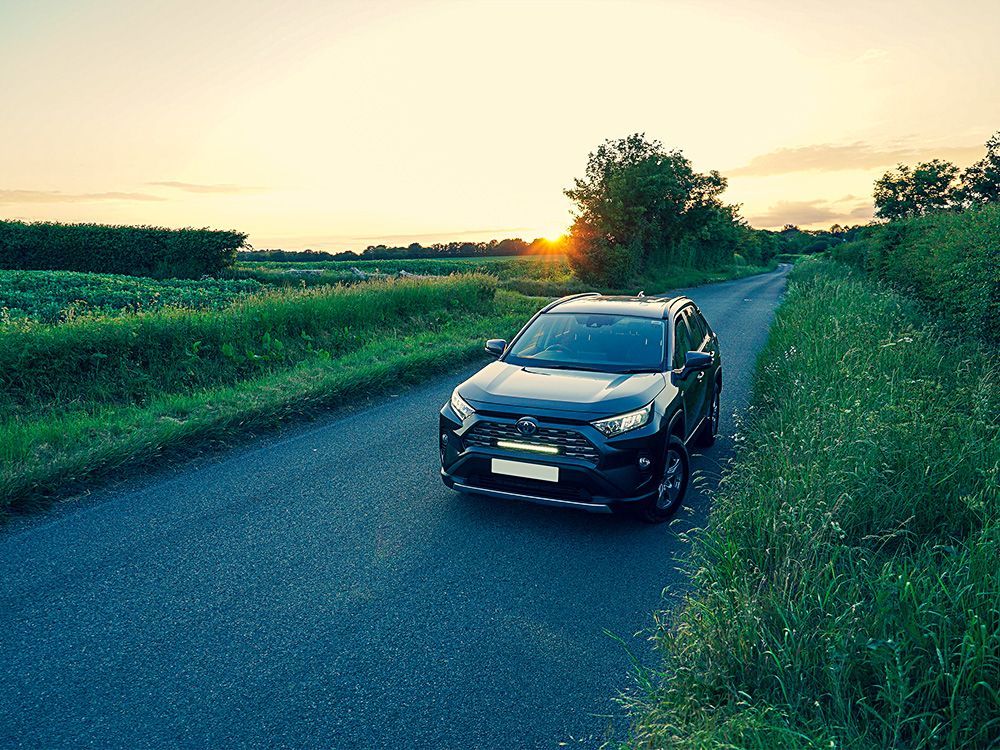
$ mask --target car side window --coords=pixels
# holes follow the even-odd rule
[[[686,321],[687,315],[683,312],[677,316],[675,323],[675,346],[673,354],[673,365],[676,370],[683,367],[686,353],[696,347],[692,345],[692,336]]]
[[[704,328],[708,336],[714,336],[714,332],[712,328],[708,323],[704,316],[699,312],[697,312],[697,316],[700,322]]]
[[[693,349],[701,349],[703,346],[708,335],[708,329],[707,324],[704,319],[698,312],[689,309],[687,317],[687,321],[691,329],[694,344]]]

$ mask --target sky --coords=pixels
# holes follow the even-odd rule
[[[570,226],[572,205],[562,193],[584,171],[587,155],[604,140],[641,132],[685,153],[699,171],[717,169],[730,180],[726,196],[754,226],[766,228],[792,223],[812,229],[869,220],[873,180],[892,165],[939,157],[966,166],[982,156],[984,141],[1000,127],[1000,0],[812,2],[808,0],[606,0],[587,2],[337,0],[147,0],[0,0],[0,218],[209,227],[247,231],[255,248],[363,249],[367,245],[561,235]]]

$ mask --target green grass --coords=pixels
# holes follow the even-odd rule
[[[605,293],[634,294],[644,290],[647,294],[663,293],[670,290],[697,286],[745,277],[774,270],[777,266],[776,261],[764,266],[742,265],[735,264],[717,269],[700,269],[676,266],[652,270],[636,281],[635,286],[624,289],[600,289]],[[503,282],[503,287],[529,295],[555,297],[594,289],[567,273],[565,277],[548,279],[513,279]]]
[[[167,309],[120,318],[81,319],[56,326],[29,325],[0,327],[0,414],[27,416],[48,411],[55,405],[127,403],[140,405],[163,394],[235,383],[273,370],[288,367],[311,357],[336,357],[398,331],[431,329],[494,304],[495,281],[487,276],[465,275],[432,280],[397,280],[346,287],[329,287],[281,292],[249,299],[219,311]]]
[[[116,319],[75,321],[57,326],[20,326],[0,331],[0,509],[35,504],[69,486],[165,455],[185,455],[253,429],[273,425],[291,417],[312,414],[317,407],[342,404],[444,371],[481,356],[483,340],[491,336],[511,336],[540,302],[497,290],[489,277],[465,275],[430,281],[403,280],[276,294],[239,303],[220,312],[167,310]]]
[[[350,269],[354,267],[367,273],[397,274],[401,270],[420,275],[446,275],[474,270],[496,277],[503,288],[529,295],[555,297],[595,289],[574,277],[565,255],[523,256],[382,261],[319,261],[307,263],[288,263],[269,261],[240,262],[231,273],[233,277],[251,279],[270,284],[292,286],[309,286],[342,283],[357,283],[359,279]],[[650,294],[676,288],[689,287],[752,275],[774,269],[776,262],[762,267],[736,263],[716,269],[700,269],[676,266],[651,270],[628,289],[600,289],[605,292],[633,294],[643,289]]]
[[[628,702],[634,717],[630,747],[850,748],[988,747],[1000,742],[1000,531],[997,489],[1000,485],[1000,387],[995,351],[968,338],[958,339],[933,323],[920,305],[828,261],[800,260],[756,372],[754,404],[743,428],[745,443],[716,496],[708,528],[695,534],[688,566],[695,587],[681,608],[660,618],[655,634],[662,665],[640,675],[641,692]]]
[[[19,321],[57,323],[80,318],[118,316],[172,307],[198,309],[221,309],[236,301],[260,292],[263,286],[255,280],[183,280],[175,279],[155,280],[143,277],[63,271],[0,271],[0,326]]]

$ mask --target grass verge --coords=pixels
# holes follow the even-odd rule
[[[955,338],[930,321],[918,304],[831,262],[802,260],[797,265],[756,372],[755,401],[746,424],[746,442],[720,488],[707,529],[695,536],[689,567],[695,590],[678,610],[660,618],[654,637],[663,664],[640,676],[644,690],[629,702],[634,719],[630,747],[990,747],[1000,742],[1000,528],[997,491],[1000,486],[1000,392],[997,363],[988,347]]]
[[[510,336],[537,307],[539,301],[500,291],[489,300],[478,299],[475,309],[428,327],[423,319],[410,320],[410,325],[383,328],[351,350],[332,356],[325,350],[306,350],[296,362],[259,371],[252,376],[203,388],[177,389],[143,399],[50,401],[47,408],[18,413],[0,420],[0,511],[37,506],[70,488],[158,458],[191,456],[208,447],[229,443],[250,431],[269,428],[290,419],[315,414],[318,410],[357,401],[452,369],[481,357],[483,341],[490,336]]]

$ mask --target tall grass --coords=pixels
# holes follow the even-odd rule
[[[314,357],[336,357],[376,338],[410,330],[424,330],[492,305],[496,282],[487,277],[473,275],[426,281],[396,280],[345,288],[333,287],[276,293],[249,299],[222,310],[159,310],[124,318],[84,319],[56,326],[26,325],[0,327],[0,413],[25,416],[65,404],[142,404],[162,394],[233,383]]]
[[[233,378],[211,377],[212,360],[207,354],[202,364],[186,359],[170,370],[180,379],[172,383],[156,367],[150,369],[124,355],[104,380],[94,371],[60,373],[59,397],[52,397],[56,388],[40,380],[24,392],[32,402],[12,412],[0,412],[0,519],[5,509],[32,506],[71,488],[126,468],[172,456],[192,455],[209,446],[232,441],[244,433],[310,415],[330,406],[364,403],[367,399],[482,357],[483,340],[492,336],[511,336],[536,307],[539,301],[493,289],[490,279],[463,277],[439,282],[395,282],[336,291],[327,296],[294,295],[284,300],[292,310],[276,311],[269,296],[265,309],[250,303],[228,321],[242,325],[246,316],[264,316],[273,331],[284,331],[291,339],[302,338],[302,328],[276,325],[275,320],[315,326],[320,332],[292,358],[284,348],[281,357]],[[206,368],[200,386],[184,386],[185,368]],[[332,354],[322,328],[341,345]],[[148,387],[152,381],[163,381],[163,387]],[[174,329],[182,339],[185,327]]]
[[[695,536],[689,567],[696,587],[681,609],[660,619],[655,637],[663,665],[643,677],[648,689],[630,703],[634,716],[632,747],[987,747],[1000,742],[1000,532],[997,495],[1000,484],[1000,390],[993,350],[942,332],[915,303],[826,261],[800,260],[756,372],[755,403],[746,424],[745,445],[719,491],[708,528]]]

